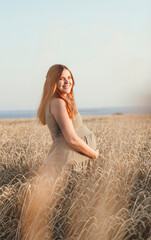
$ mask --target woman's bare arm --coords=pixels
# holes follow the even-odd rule
[[[69,117],[65,104],[64,100],[59,98],[54,98],[51,103],[51,108],[50,110],[51,112],[54,116],[65,138],[69,145],[76,149],[78,151],[94,159],[94,160],[97,159],[98,153],[86,144],[76,133],[73,126],[72,121]]]

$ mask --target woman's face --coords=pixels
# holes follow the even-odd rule
[[[65,96],[69,93],[70,93],[71,90],[73,85],[73,81],[70,73],[67,69],[64,69],[62,72],[60,77],[58,81],[57,82],[57,87],[64,96]]]

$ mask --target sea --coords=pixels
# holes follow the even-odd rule
[[[78,110],[82,116],[93,115],[105,115],[124,114],[151,114],[151,107],[102,107],[100,108],[79,108]],[[12,110],[8,111],[0,111],[0,119],[10,119],[27,118],[36,118],[36,116],[37,110]]]

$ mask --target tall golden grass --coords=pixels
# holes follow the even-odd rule
[[[16,119],[0,120],[0,214],[0,239],[5,240],[57,240],[61,239],[76,240],[130,240],[134,239],[139,240],[151,240],[151,115],[111,115],[113,116],[84,117],[84,123],[93,131],[97,138],[97,144],[100,152],[100,156],[94,164],[89,163],[86,170],[76,171],[76,169],[62,173],[55,182],[48,175],[40,175],[39,172],[48,153],[51,142],[49,131],[47,127],[38,125],[36,119]]]

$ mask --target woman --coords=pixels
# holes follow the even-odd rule
[[[78,169],[82,167],[86,167],[88,160],[91,159],[92,161],[96,160],[98,156],[98,152],[96,150],[96,140],[94,134],[82,123],[82,119],[79,113],[76,108],[73,93],[74,80],[73,76],[71,72],[66,66],[58,64],[54,64],[49,70],[46,76],[46,80],[44,86],[43,93],[40,105],[37,114],[38,119],[43,125],[47,124],[48,128],[49,128],[53,143],[50,148],[48,155],[45,161],[45,170],[55,177],[64,169],[74,168]]]

